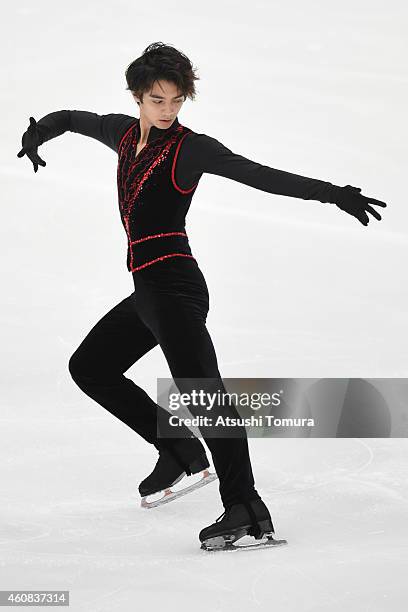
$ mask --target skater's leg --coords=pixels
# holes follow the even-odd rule
[[[116,417],[142,436],[147,441],[157,446],[157,404],[149,397],[145,391],[128,378],[123,375],[137,360],[158,344],[154,336],[139,318],[134,305],[134,293],[116,305],[101,318],[89,332],[69,360],[69,371],[76,384],[88,395]]]
[[[187,326],[189,331],[180,348],[172,334],[167,335],[163,340],[161,345],[168,361],[174,379],[181,393],[189,393],[193,388],[202,389],[207,393],[213,394],[226,392],[218,369],[215,351],[210,335],[205,324],[193,324]],[[240,437],[222,437],[222,430],[218,432],[218,436],[214,438],[214,428],[201,428],[201,432],[212,455],[213,461],[220,483],[219,488],[221,498],[225,508],[244,500],[250,500],[259,497],[255,487],[245,428],[241,427],[235,427],[235,434],[240,433]],[[215,406],[211,409],[213,418],[221,414],[225,417],[240,418],[232,402],[229,406]],[[208,379],[195,386],[194,379]],[[189,410],[194,414],[197,410],[192,405]],[[203,414],[203,409],[198,409],[196,414]],[[177,332],[177,323],[172,331]],[[233,432],[226,430],[226,436]]]
[[[190,433],[191,439],[184,438],[182,445],[178,445],[178,453],[174,449],[174,439],[157,439],[157,413],[165,411],[151,399],[147,393],[124,374],[135,362],[158,344],[154,335],[140,318],[135,307],[135,292],[120,302],[102,317],[90,331],[70,358],[69,370],[76,384],[90,397],[160,450],[166,449],[173,454],[185,471],[190,474],[189,464],[206,453],[202,443]]]
[[[206,318],[208,310],[208,293],[203,285],[203,278],[195,263],[175,262],[171,265],[161,267],[147,275],[133,274],[136,288],[138,313],[145,324],[151,329],[158,340],[167,360],[172,376],[181,392],[189,392],[188,381],[186,386],[185,378],[197,379],[208,378],[210,387],[216,386],[225,392],[218,367],[216,355],[210,335],[206,327]],[[220,483],[220,496],[225,507],[241,501],[260,498],[255,488],[245,429],[241,428],[241,438],[226,438],[206,437],[204,429],[200,430],[209,448]],[[240,417],[232,403],[228,413],[234,418]],[[167,270],[170,281],[163,274]]]

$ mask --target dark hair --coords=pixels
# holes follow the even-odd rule
[[[151,44],[144,50],[142,55],[131,63],[127,68],[125,73],[127,84],[126,89],[132,91],[143,103],[143,92],[150,91],[155,81],[161,79],[172,82],[181,90],[185,100],[188,96],[193,102],[196,92],[194,81],[200,79],[196,75],[192,64],[188,58],[181,52],[173,47],[160,42],[156,42]]]

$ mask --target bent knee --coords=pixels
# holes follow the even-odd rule
[[[86,359],[77,352],[76,352],[71,355],[68,364],[68,369],[71,376],[74,381],[78,382],[85,379],[93,378],[94,374],[90,366],[89,360]]]
[[[80,387],[92,383],[102,384],[111,381],[116,381],[117,377],[121,375],[114,366],[108,362],[92,357],[88,354],[77,351],[69,358],[68,369],[72,378]]]
[[[76,353],[74,353],[70,358],[68,362],[68,369],[71,376],[74,380],[78,377],[79,377],[81,371],[81,367],[78,359],[76,355]]]

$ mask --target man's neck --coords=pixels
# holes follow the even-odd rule
[[[165,133],[178,126],[179,124],[177,116],[169,127],[161,129],[152,124],[148,125],[144,122],[143,118],[139,118],[139,135],[138,144],[144,145],[156,139],[161,136]]]

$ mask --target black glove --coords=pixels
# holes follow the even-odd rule
[[[40,133],[40,131],[34,118],[30,116],[30,124],[27,130],[22,137],[22,148],[16,156],[20,158],[26,154],[33,164],[34,172],[37,172],[39,165],[46,166],[46,162],[40,158],[37,152],[37,148],[43,143],[43,139]]]
[[[346,185],[337,189],[334,202],[340,209],[357,218],[363,225],[367,226],[369,222],[369,218],[366,211],[370,212],[377,220],[381,220],[382,216],[369,204],[374,204],[383,207],[388,206],[385,202],[372,198],[361,195],[361,188],[354,187],[350,185]]]

